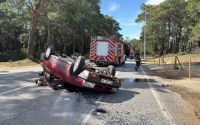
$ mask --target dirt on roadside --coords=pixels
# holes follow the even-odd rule
[[[39,64],[34,62],[33,61],[28,59],[23,59],[25,60],[14,61],[4,62],[0,62],[0,71],[7,71],[15,69],[18,69],[26,67],[39,66]]]
[[[200,118],[200,94],[196,92],[194,92],[188,91],[188,90],[187,88],[173,85],[170,85],[168,88],[174,92],[176,92],[180,94],[184,100],[188,101],[190,103],[194,106],[195,110],[196,111],[194,111],[196,115],[198,118],[199,120]]]
[[[192,63],[192,77],[191,81],[188,77],[189,77],[188,64],[182,65],[184,70],[178,69],[180,70],[174,70],[173,67],[175,65],[171,64],[163,64],[159,66],[158,64],[151,64],[153,63],[144,64],[144,68],[145,70],[150,76],[158,78],[163,81],[162,83],[167,85],[167,88],[174,92],[179,93],[182,97],[185,100],[191,104],[194,108],[194,112],[199,120],[200,118],[200,64],[199,66],[200,60],[198,55],[198,58],[194,58],[196,59],[194,63]]]

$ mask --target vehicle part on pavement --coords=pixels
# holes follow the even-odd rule
[[[50,74],[46,72],[44,72],[44,78],[47,82],[51,82],[53,79],[51,75],[52,74]]]
[[[44,85],[42,81],[40,79],[36,79],[35,81],[37,86],[43,86]]]
[[[115,67],[111,65],[109,66],[108,67],[108,68],[110,72],[111,76],[113,76],[114,77],[116,72],[115,69]]]

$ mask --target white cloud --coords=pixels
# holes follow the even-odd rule
[[[122,26],[137,26],[139,24],[135,22],[134,19],[117,19],[117,20],[120,24]]]
[[[139,23],[131,22],[122,22],[121,25],[124,26],[137,26],[138,24]]]
[[[133,22],[130,23],[131,26],[135,26],[139,24],[137,23],[133,21]]]
[[[157,5],[165,1],[166,0],[147,0],[146,4],[155,5]]]
[[[111,12],[113,12],[119,10],[120,6],[119,4],[115,3],[111,3],[109,6],[108,10]]]

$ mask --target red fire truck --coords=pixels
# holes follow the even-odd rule
[[[114,38],[96,37],[91,40],[90,49],[90,62],[93,62],[98,65],[119,65],[124,64],[126,59],[125,54],[124,47],[124,43],[121,39],[115,38]]]

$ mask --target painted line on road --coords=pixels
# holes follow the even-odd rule
[[[83,120],[81,124],[82,125],[86,125],[87,121],[91,118],[92,113],[94,112],[95,108],[94,107],[92,108],[91,109],[84,119]],[[101,101],[101,100],[103,97],[104,96],[100,96],[97,100],[97,101]]]
[[[117,74],[116,72],[115,76],[118,76],[122,68],[120,68],[118,72],[117,70]]]
[[[174,120],[172,116],[169,112],[164,104],[159,100],[159,96],[157,92],[154,88],[151,83],[147,82],[152,92],[154,97],[157,102],[157,103],[159,106],[162,113],[165,118],[169,121],[170,125],[177,125],[173,122]],[[149,79],[148,76],[144,70],[142,66],[141,65],[142,72],[147,80]]]
[[[53,109],[55,109],[59,107],[59,103],[62,98],[62,97],[64,94],[64,92],[61,92],[57,98],[54,104],[53,105]]]
[[[89,112],[83,120],[81,124],[82,125],[86,125],[88,120],[91,118],[93,111],[94,113],[95,107],[94,107],[92,108],[91,108]],[[123,69],[121,68],[120,67],[115,76],[118,76],[119,75],[121,70]],[[103,95],[101,96],[96,100],[100,102],[102,100],[103,96]]]
[[[31,86],[33,85],[27,85],[22,87],[21,87],[7,91],[6,92],[0,93],[0,95],[4,95],[8,93],[9,93],[20,90],[21,89]]]
[[[38,72],[42,71],[42,68],[38,66],[36,67],[28,67],[16,69],[5,71],[0,71],[0,75],[11,75],[19,73],[23,73],[24,71],[24,73],[29,72]]]

